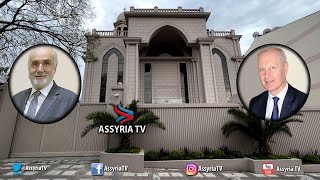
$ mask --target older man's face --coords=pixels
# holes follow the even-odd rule
[[[286,84],[286,76],[288,69],[288,62],[284,63],[281,61],[279,52],[274,50],[270,50],[268,51],[263,53],[259,55],[258,63],[259,73],[260,79],[264,87],[274,96],[278,95],[285,86]]]
[[[34,50],[30,53],[29,60],[29,78],[34,88],[38,90],[42,89],[48,85],[53,79],[56,69],[54,62],[54,56],[53,49],[48,47],[39,47]]]

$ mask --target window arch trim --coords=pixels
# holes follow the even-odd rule
[[[123,83],[123,79],[124,63],[124,58],[121,52],[116,48],[111,48],[111,49],[107,51],[103,57],[102,61],[101,80],[100,87],[100,91],[99,102],[106,102],[106,88],[107,82],[108,66],[108,62],[111,55],[114,54],[117,56],[118,60],[118,68],[117,83],[119,82]]]
[[[228,68],[228,64],[225,56],[219,49],[215,48],[213,48],[212,51],[212,55],[217,54],[220,58],[222,66],[223,77],[225,86],[226,98],[232,97],[231,96],[231,87],[229,73]]]

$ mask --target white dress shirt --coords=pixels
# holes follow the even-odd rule
[[[38,104],[36,109],[36,113],[35,116],[37,113],[44,101],[47,96],[53,85],[53,81],[50,82],[52,83],[50,83],[44,88],[40,90],[38,91],[40,91],[40,95],[38,97]],[[34,97],[34,92],[37,91],[37,90],[32,87],[32,89],[28,100],[25,107],[24,111],[24,115],[28,114],[27,113],[31,102]]]
[[[266,110],[265,119],[266,119],[270,120],[271,118],[274,106],[274,100],[271,98],[276,97],[274,96],[269,92],[268,93],[267,107]],[[278,117],[280,118],[281,111],[282,109],[282,105],[286,94],[288,89],[288,83],[286,83],[286,85],[281,92],[277,95],[276,96],[277,97],[279,98],[277,105],[278,105],[278,111],[279,109],[278,114],[279,112]]]

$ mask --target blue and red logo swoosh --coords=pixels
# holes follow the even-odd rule
[[[134,112],[130,110],[128,110],[122,107],[122,104],[118,104],[120,105],[114,106],[114,110],[120,117],[117,118],[116,121],[118,124],[123,124],[129,121],[133,120],[134,116]]]

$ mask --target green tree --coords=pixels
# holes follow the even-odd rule
[[[124,125],[145,125],[158,127],[164,130],[165,130],[165,126],[164,125],[159,119],[159,117],[149,110],[145,109],[139,109],[138,110],[137,105],[139,101],[135,100],[134,100],[124,109],[128,109],[134,112],[134,117],[132,121],[127,121],[129,122],[124,123]],[[86,126],[86,127],[83,132],[82,131],[81,137],[83,137],[91,130],[101,126],[111,125],[115,125],[116,124],[115,120],[117,118],[108,112],[103,112],[99,111],[97,112],[93,112],[89,114],[86,118],[88,121],[92,121],[92,123]],[[131,145],[131,135],[133,134],[127,133],[120,133],[120,148],[122,149],[126,149],[130,147]],[[114,107],[115,105],[113,104],[109,104]]]
[[[248,113],[246,113],[238,109],[230,109],[228,112],[236,118],[236,120],[228,122],[223,125],[222,129],[224,136],[229,137],[233,133],[238,131],[243,133],[254,140],[258,147],[259,154],[266,156],[272,154],[270,146],[270,142],[274,142],[271,138],[277,133],[282,132],[292,137],[291,131],[287,124],[293,122],[303,122],[302,120],[295,118],[286,119],[281,121],[270,121],[262,120]],[[302,114],[297,114],[300,115]]]

